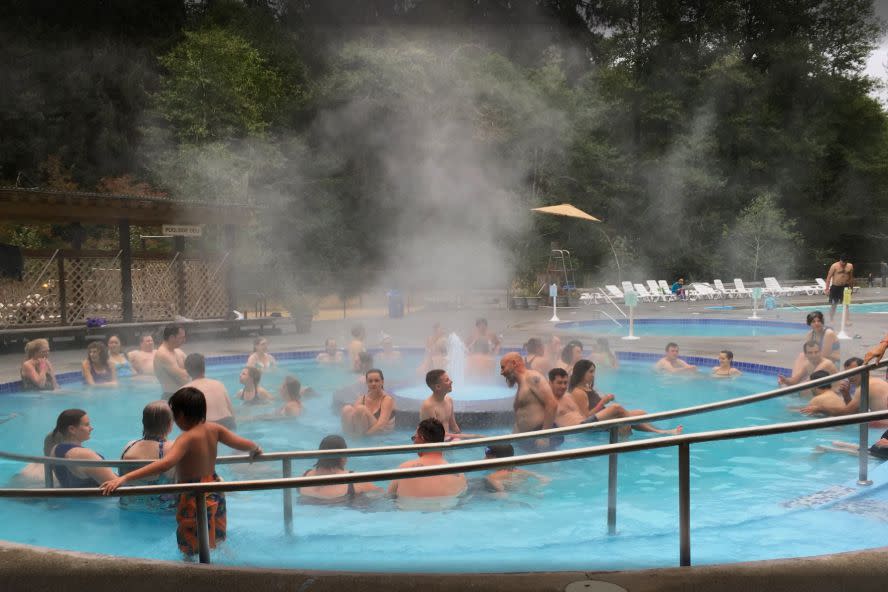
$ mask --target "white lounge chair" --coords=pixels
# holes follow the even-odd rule
[[[606,289],[611,299],[617,299],[624,300],[624,293],[618,288],[614,285],[605,285],[605,289]]]
[[[787,287],[785,288],[781,286],[775,277],[766,277],[763,278],[767,292],[769,292],[773,295],[782,296],[787,296],[798,295],[801,293],[806,293],[806,289],[802,288]]]
[[[601,300],[606,300],[603,294],[598,293],[600,292],[590,291],[592,292],[582,292],[579,297],[579,300],[581,304],[589,305],[596,304]]]
[[[735,298],[739,296],[739,295],[736,289],[730,289],[725,287],[721,279],[714,279],[714,291],[721,293],[723,298]]]
[[[658,296],[661,300],[666,301],[675,301],[676,299],[675,295],[669,290],[664,291],[654,280],[647,280],[648,289],[650,294]]]
[[[703,283],[691,283],[692,289],[698,298],[704,298],[712,300],[721,296],[707,285]]]
[[[823,293],[827,290],[827,285],[824,279],[822,278],[816,278],[815,281],[818,286]]]
[[[741,278],[735,278],[734,281],[735,288],[738,295],[738,297],[752,297],[752,291],[745,287]]]
[[[638,295],[639,301],[645,302],[646,301],[650,301],[650,295],[646,298],[641,295],[636,289],[631,282],[627,281],[623,281],[621,284],[623,293],[625,293],[630,291],[634,292]]]
[[[652,302],[660,300],[659,290],[654,294],[650,293],[644,285],[640,283],[634,283],[633,286],[640,299],[648,302]]]

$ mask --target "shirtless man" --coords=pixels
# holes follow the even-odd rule
[[[844,288],[853,288],[853,265],[847,261],[845,256],[841,255],[837,261],[830,266],[826,279],[826,287],[825,292],[828,296],[828,301],[831,306],[830,313],[830,322],[833,322],[837,306],[842,303]],[[850,321],[850,313],[845,319]]]
[[[655,370],[672,373],[683,372],[697,372],[697,366],[688,364],[683,360],[679,358],[679,347],[675,342],[671,342],[666,345],[665,354],[655,365]]]
[[[190,381],[190,377],[184,367],[184,353],[179,349],[185,342],[185,331],[183,327],[173,324],[166,327],[163,332],[163,342],[158,348],[154,356],[154,373],[160,382],[163,392],[163,398],[167,400],[186,383]]]
[[[819,344],[814,341],[808,341],[803,346],[803,352],[806,358],[793,369],[793,373],[789,378],[779,373],[777,382],[779,386],[788,386],[797,384],[818,370],[823,370],[830,374],[835,374],[837,369],[833,361],[822,356]]]
[[[360,372],[360,354],[366,351],[364,340],[366,336],[366,331],[363,325],[355,325],[351,330],[352,339],[347,346],[347,351],[353,372]]]
[[[869,380],[869,411],[880,411],[888,409],[888,382],[871,374]],[[867,411],[860,409],[860,390],[859,386],[855,390],[851,399],[847,404],[845,408],[845,414],[852,414]],[[888,426],[888,421],[884,420],[872,422],[870,426],[879,427],[883,427]],[[862,379],[862,375],[858,375],[849,380],[856,380],[858,385]]]
[[[140,336],[139,349],[131,351],[126,355],[136,375],[152,376],[154,373],[154,360],[155,354],[153,337],[149,334]]]
[[[453,401],[449,394],[452,390],[452,382],[446,371],[441,369],[433,369],[427,373],[425,378],[427,386],[432,390],[431,394],[422,404],[420,410],[420,420],[431,418],[438,420],[445,427],[445,440],[460,436],[460,429],[455,419],[453,408]]]
[[[523,358],[516,352],[511,352],[501,358],[501,373],[510,387],[518,386],[513,404],[515,415],[515,423],[513,429],[515,433],[534,431],[555,427],[555,420],[558,404],[547,380],[538,372],[526,368]],[[563,438],[542,438],[532,441],[523,440],[516,443],[523,449],[540,452],[551,450],[560,444]]]
[[[343,360],[342,352],[338,350],[336,340],[332,339],[327,339],[325,342],[324,351],[318,354],[315,360],[320,363],[339,363]]]
[[[399,499],[434,498],[445,500],[456,501],[457,497],[466,491],[467,483],[464,474],[455,474],[399,479],[392,481],[388,489],[388,495]],[[441,422],[434,418],[426,418],[420,422],[412,439],[415,444],[444,442],[445,430]],[[398,468],[413,468],[448,464],[444,458],[442,451],[424,451],[418,453],[419,459],[402,463]]]
[[[826,384],[811,389],[815,396],[811,400],[800,412],[805,415],[815,415],[836,416],[846,414],[846,405],[840,393],[833,391],[833,384]],[[815,380],[829,376],[831,374],[824,370],[819,370],[814,372],[810,375],[809,380]]]
[[[192,353],[185,358],[184,367],[192,380],[183,386],[192,387],[202,392],[206,400],[206,421],[216,423],[234,431],[236,427],[233,407],[227,390],[222,382],[205,377],[205,359],[203,355],[198,353]]]
[[[571,395],[565,396],[569,386],[569,379],[566,371],[561,368],[553,368],[549,373],[549,380],[554,395],[558,401],[558,406],[556,418],[556,426],[562,427],[607,420],[648,414],[642,410],[627,410],[621,405],[617,403],[607,405],[616,398],[613,394],[608,394],[602,397],[595,391],[596,405],[590,409],[588,415],[584,415],[576,401]],[[647,423],[630,426],[634,429],[656,433],[672,435],[681,434],[683,430],[683,425],[673,429],[659,429]]]
[[[488,345],[488,350],[494,355],[498,355],[501,345],[501,341],[499,337],[488,329],[488,321],[484,318],[478,318],[475,323],[475,329],[471,338],[466,345],[468,350],[472,352],[476,343],[480,341],[487,341]]]

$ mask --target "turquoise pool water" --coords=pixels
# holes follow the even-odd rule
[[[228,494],[229,541],[213,553],[213,563],[292,568],[384,571],[483,572],[677,566],[677,460],[674,448],[622,455],[619,462],[618,535],[608,536],[606,521],[607,462],[604,458],[528,467],[552,479],[551,484],[495,498],[476,486],[455,510],[421,513],[398,510],[390,500],[380,499],[359,507],[325,507],[294,504],[294,535],[284,534],[280,490]],[[839,429],[697,445],[691,447],[692,549],[694,564],[740,561],[837,552],[884,545],[884,513],[866,513],[860,507],[881,508],[888,500],[884,487],[873,488],[864,504],[811,510],[793,501],[856,478],[856,457],[814,453],[814,446],[838,439],[854,441],[856,429]],[[0,501],[0,539],[72,550],[178,561],[174,516],[122,511],[114,500]],[[0,426],[0,450],[38,455],[43,437],[64,407],[83,407],[96,427],[89,445],[107,457],[117,457],[128,440],[139,437],[141,408],[159,394],[157,386],[127,383],[117,392],[88,392],[79,387],[62,394],[13,394],[0,397],[0,416],[17,412],[18,417]],[[713,380],[706,376],[680,377],[653,374],[650,363],[624,362],[619,370],[601,369],[597,386],[628,408],[655,411],[725,399],[774,387],[773,377],[748,374],[733,380]],[[288,372],[297,375],[321,394],[306,402],[306,415],[290,421],[241,423],[241,433],[260,442],[266,450],[313,449],[327,433],[339,432],[339,420],[331,413],[329,401],[332,391],[354,380],[346,371],[299,360],[263,377],[264,385],[274,392]],[[801,402],[795,397],[682,419],[687,432],[801,419],[791,407]],[[225,480],[279,477],[280,463],[219,467]],[[412,456],[352,458],[348,467],[357,471],[395,467]],[[383,365],[389,384],[412,378],[420,359],[408,356],[401,365]],[[224,380],[234,393],[239,366],[211,366],[208,374]],[[352,441],[348,444],[408,444],[411,431],[401,430],[372,441]],[[569,436],[564,446],[575,447],[606,442],[603,434]],[[0,483],[6,483],[22,464],[0,460]],[[481,458],[479,448],[451,452],[452,461]],[[472,396],[473,387],[454,384],[455,399]],[[268,413],[271,408],[244,408],[235,403],[238,414]],[[301,474],[311,462],[294,462],[293,474]]]
[[[852,303],[850,306],[850,312],[877,314],[888,314],[888,302],[877,302],[875,303],[862,303],[856,304]],[[826,314],[829,310],[829,304],[825,304],[821,306],[809,306],[799,307],[800,310],[808,311],[819,310]],[[837,315],[840,315],[841,307],[837,308]]]
[[[746,337],[783,335],[804,333],[808,327],[803,323],[793,323],[762,320],[758,321],[744,320],[714,319],[698,318],[700,319],[636,319],[634,325],[634,335],[639,336],[654,336],[675,337],[686,336],[713,337],[723,336]],[[621,318],[618,325],[612,321],[577,321],[556,324],[555,328],[599,335],[617,335],[624,336],[629,334],[629,321]]]

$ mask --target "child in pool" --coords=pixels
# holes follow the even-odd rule
[[[220,425],[206,422],[206,401],[202,392],[192,387],[184,387],[175,392],[169,402],[176,424],[183,432],[163,458],[122,476],[104,482],[101,487],[104,494],[108,495],[126,483],[165,472],[176,466],[179,483],[200,483],[221,481],[215,471],[218,442],[236,449],[247,451],[253,459],[263,452],[256,443],[239,436]],[[194,493],[184,493],[179,495],[177,503],[177,539],[179,548],[187,557],[198,553],[197,532],[197,500]],[[205,493],[211,548],[225,540],[227,523],[225,496],[222,492]]]

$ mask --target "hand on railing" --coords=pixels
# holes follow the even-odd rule
[[[100,485],[100,489],[102,490],[102,494],[106,496],[110,494],[116,490],[127,481],[126,476],[124,475],[111,480],[106,481]]]
[[[263,451],[261,447],[257,445],[254,449],[250,450],[248,454],[251,460],[255,460],[255,459],[263,454]]]

